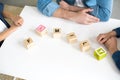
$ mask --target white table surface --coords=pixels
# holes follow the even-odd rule
[[[111,57],[112,56],[108,53],[107,57],[100,61],[97,61],[93,56],[94,49],[98,48],[99,47],[103,45],[98,44],[96,40],[96,36],[101,33],[107,32],[115,28],[120,26],[120,20],[112,19],[111,19],[107,22],[101,22],[90,25],[84,25],[78,24],[74,22],[62,19],[51,17],[47,17],[43,15],[38,11],[36,7],[26,6],[25,6],[21,14],[24,20],[24,23],[22,27],[21,27],[7,38],[4,43],[0,50],[0,73],[2,73],[12,75],[18,77],[24,78],[28,80],[120,80],[120,73],[116,67]],[[89,40],[92,48],[89,52],[85,52],[85,53],[81,52],[79,48],[79,42],[85,40]],[[47,35],[43,37],[38,36],[35,31],[36,27],[41,24],[47,27],[48,31],[48,35]],[[78,42],[74,44],[69,44],[66,39],[66,34],[70,32],[75,32],[78,38]],[[27,50],[24,46],[23,44],[23,40],[28,37],[32,37],[35,43],[35,46],[31,49]],[[62,38],[58,39],[56,39],[52,38],[52,29],[56,27],[60,27],[62,30]],[[119,40],[118,43],[120,43]],[[117,46],[120,47],[120,45]]]

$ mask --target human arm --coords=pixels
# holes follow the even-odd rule
[[[120,38],[120,27],[117,28],[112,31],[115,31],[116,33],[116,37]]]
[[[21,17],[12,15],[11,13],[4,11],[3,14],[4,17],[9,19],[13,21],[13,22],[10,27],[11,28],[6,29],[2,32],[0,34],[0,42],[6,38],[7,37],[19,27],[23,24],[23,19]],[[4,18],[3,19],[4,21]],[[8,27],[8,26],[7,25],[7,27]]]
[[[120,35],[120,27],[119,27],[115,29],[114,29],[111,31],[107,33],[100,34],[97,38],[97,41],[102,44],[104,44],[109,38],[114,37],[118,37],[119,39]]]
[[[109,31],[111,32],[99,34],[97,37],[97,41],[102,44],[103,44],[109,39],[112,37],[115,37],[116,36],[116,32],[114,31]]]
[[[120,51],[119,50],[115,52],[114,52],[112,56],[113,59],[118,69],[120,70]]]
[[[23,24],[23,20],[22,17],[21,17],[18,15],[13,15],[13,14],[9,12],[4,10],[3,12],[3,16],[8,19],[9,19],[17,26],[21,26]]]
[[[105,45],[105,46],[108,50],[112,56],[113,60],[115,63],[118,69],[120,70],[120,52],[117,47],[117,41],[116,37],[112,37],[106,41],[104,45]]]
[[[62,8],[60,8],[60,6],[56,3],[51,0],[38,0],[38,2],[37,6],[40,12],[43,12],[41,13],[47,16],[52,16],[66,19],[77,22],[78,23],[85,24],[89,24],[94,23],[99,21],[99,19],[88,14],[89,13],[86,13],[91,11],[91,9],[85,9],[82,11],[80,12],[82,13],[78,13],[66,10]]]
[[[82,10],[85,9],[85,8],[72,5],[69,4],[63,0],[61,0],[59,3],[60,7],[67,10],[77,12]]]
[[[61,8],[60,8],[54,12],[53,16],[56,17],[67,19],[81,24],[90,24],[95,23],[99,21],[99,19],[88,14],[86,13],[91,11],[91,9],[85,9],[78,13],[66,10],[65,10]]]
[[[2,41],[3,40],[7,37],[18,28],[17,26],[13,25],[11,27],[7,29],[0,33],[0,41]]]
[[[89,13],[94,16],[95,16],[101,20],[99,21],[108,21],[111,15],[112,11],[113,0],[84,0],[87,2],[84,2],[86,6],[93,9],[93,12]]]
[[[1,2],[0,5],[0,15],[1,21],[9,28],[7,29],[2,32],[0,32],[0,42],[3,40],[13,32],[20,26],[23,24],[23,19],[22,18],[18,16],[18,17],[15,16],[11,13],[4,10],[4,6]],[[6,21],[4,18],[4,17],[9,19],[13,21],[12,25],[10,26]]]

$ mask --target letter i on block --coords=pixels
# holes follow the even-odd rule
[[[72,33],[67,34],[67,39],[69,43],[73,43],[77,42],[77,37],[74,32],[70,32]]]
[[[100,60],[104,58],[105,56],[106,58],[106,54],[107,55],[105,50],[101,47],[97,49],[94,51],[94,57],[98,60]]]
[[[28,38],[24,40],[24,44],[27,49],[31,48],[34,44],[33,40],[31,39],[33,38]]]
[[[41,36],[45,35],[47,32],[47,30],[45,26],[41,25],[40,25],[36,28],[36,32]]]
[[[61,36],[61,29],[59,28],[54,28],[53,31],[53,38],[60,38]]]
[[[86,40],[81,42],[80,43],[80,47],[81,51],[85,52],[86,51],[90,50],[90,43]]]

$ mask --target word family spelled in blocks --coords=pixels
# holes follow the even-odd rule
[[[104,58],[105,56],[106,58],[106,54],[107,55],[105,50],[101,47],[97,49],[94,51],[94,57],[98,60],[100,60]]]
[[[14,76],[3,74],[0,73],[0,80],[24,80],[26,79],[18,78],[14,77]]]
[[[74,32],[70,32],[72,33],[67,34],[67,39],[69,43],[73,43],[77,42],[77,37]]]
[[[90,50],[90,43],[86,40],[81,42],[80,43],[80,47],[81,51],[85,52],[86,51]]]
[[[53,38],[60,38],[61,36],[61,29],[59,28],[54,28],[53,31]]]
[[[28,38],[24,40],[24,44],[27,49],[28,49],[34,45],[34,43],[32,39],[33,38]]]
[[[45,26],[41,25],[40,25],[36,28],[36,32],[41,36],[45,35],[46,33],[47,35],[47,30]]]

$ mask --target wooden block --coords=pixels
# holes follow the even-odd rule
[[[3,74],[0,73],[0,80],[24,80],[26,79],[18,78],[14,77],[14,76]]]
[[[100,60],[104,58],[105,56],[106,58],[106,54],[107,55],[105,50],[101,47],[97,49],[94,51],[94,57],[98,60]]]
[[[7,75],[5,74],[1,74],[0,72],[0,80],[14,80],[14,76]]]
[[[24,44],[27,49],[31,48],[34,44],[33,40],[31,39],[33,38],[28,38],[24,40]]]
[[[26,79],[18,78],[13,79],[16,80],[24,80]]]
[[[77,37],[74,32],[70,32],[72,33],[67,34],[67,39],[69,43],[73,43],[77,42]]]
[[[61,29],[59,28],[54,28],[53,31],[53,38],[60,38],[61,36]]]
[[[36,29],[36,33],[37,31],[38,35],[42,36],[46,34],[47,34],[47,30],[45,26],[41,25],[39,25]]]
[[[90,43],[86,40],[81,42],[80,43],[80,47],[81,51],[85,52],[86,51],[90,50]]]

